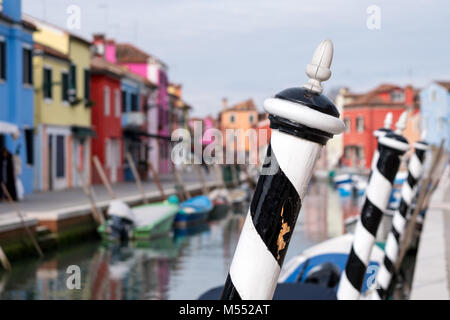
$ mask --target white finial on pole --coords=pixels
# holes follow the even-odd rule
[[[390,129],[392,124],[393,119],[393,115],[392,112],[388,112],[390,113],[387,113],[384,121],[384,128],[386,129]]]
[[[329,79],[331,75],[331,71],[330,68],[332,60],[333,54],[333,44],[331,40],[323,40],[319,45],[315,51],[312,59],[310,64],[307,65],[306,69],[306,73],[309,78],[308,83],[304,85],[304,88],[308,89],[314,92],[322,93],[323,89],[320,83]]]
[[[396,129],[395,133],[399,135],[403,134],[402,133],[406,128],[408,115],[407,111],[404,111],[401,115],[399,119],[396,124]]]

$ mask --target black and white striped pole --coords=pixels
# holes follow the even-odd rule
[[[404,232],[407,221],[409,217],[410,208],[417,189],[417,184],[423,173],[425,156],[428,146],[422,135],[422,140],[414,144],[415,151],[411,156],[408,166],[408,176],[402,186],[401,193],[401,199],[399,207],[394,214],[392,228],[387,238],[385,249],[385,254],[383,262],[378,271],[376,278],[376,289],[372,295],[372,299],[386,299],[388,289],[391,282],[394,271],[394,267],[398,258],[400,242]]]
[[[383,128],[374,131],[374,136],[376,137],[377,141],[378,142],[380,138],[391,132],[392,132],[391,127],[393,119],[393,115],[392,112],[390,112],[386,114],[386,115]],[[378,161],[379,155],[378,144],[374,152],[371,164],[371,172],[373,171],[376,166]]]
[[[387,134],[379,139],[379,158],[376,166],[371,173],[371,177],[367,188],[365,201],[362,210],[361,215],[355,230],[352,246],[346,265],[345,269],[342,273],[337,294],[338,300],[354,300],[359,298],[360,293],[374,243],[376,234],[382,217],[387,207],[392,189],[395,177],[400,165],[401,157],[409,148],[408,142],[401,134],[406,127],[407,113],[404,112],[397,123],[395,132]]]
[[[321,94],[322,90],[321,81],[328,80],[331,75],[330,67],[333,53],[333,44],[329,39],[320,43],[315,52],[311,63],[307,65],[306,73],[311,79],[302,87],[286,89],[274,97],[264,101],[265,110],[270,114],[272,132],[263,171],[259,178],[231,265],[230,270],[222,294],[222,300],[237,300],[272,299],[283,262],[312,173],[314,166],[322,148],[333,135],[343,132],[345,125],[339,118],[339,113],[334,105],[328,98]]]

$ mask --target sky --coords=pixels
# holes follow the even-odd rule
[[[301,86],[308,81],[304,70],[321,40],[330,39],[334,42],[334,54],[331,79],[324,83],[325,94],[345,85],[355,92],[365,92],[383,83],[410,84],[420,88],[435,80],[450,80],[450,0],[373,1],[357,0],[342,1],[330,0],[301,1],[295,0],[101,0],[22,0],[24,13],[31,15],[67,29],[68,16],[67,7],[76,4],[81,10],[80,29],[74,32],[91,40],[93,33],[103,33],[119,42],[130,42],[165,62],[169,67],[169,81],[182,84],[184,100],[194,107],[193,116],[217,115],[222,106],[222,98],[226,97],[230,105],[252,97],[261,112],[263,100],[289,87]],[[371,5],[377,6],[375,11],[371,11]]]

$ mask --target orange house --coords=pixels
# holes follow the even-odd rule
[[[249,152],[251,145],[257,148],[258,141],[257,140],[257,131],[251,130],[258,122],[258,112],[252,99],[241,102],[230,107],[227,106],[227,100],[223,99],[223,108],[218,117],[220,125],[220,129],[222,132],[224,139],[224,145],[226,149],[234,146],[234,151],[242,151]],[[226,129],[235,129],[233,130],[228,130],[228,134]]]

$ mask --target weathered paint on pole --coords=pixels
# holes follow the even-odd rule
[[[154,165],[150,162],[148,162],[148,166],[156,184],[161,196],[161,198],[163,201],[167,198],[165,194],[157,172],[153,166]]]
[[[375,168],[371,173],[371,178],[366,193],[366,197],[358,223],[355,230],[354,237],[351,249],[346,265],[345,269],[342,273],[337,294],[338,299],[343,300],[359,299],[360,293],[373,246],[375,242],[375,238],[381,219],[387,207],[392,189],[394,180],[400,165],[400,158],[409,148],[408,142],[401,134],[406,127],[407,113],[404,112],[397,123],[397,130],[393,133],[389,133],[379,139],[379,149],[380,155]]]
[[[426,151],[428,150],[427,142],[421,141],[414,144],[415,151],[412,155],[408,165],[408,177],[402,185],[400,207],[395,211],[392,224],[392,228],[387,238],[383,263],[378,270],[376,280],[376,289],[372,295],[372,299],[386,299],[387,292],[392,279],[392,277],[399,252],[399,244],[404,232],[413,199],[416,193],[417,187],[416,189],[417,183],[422,176],[424,169],[424,163]]]
[[[312,175],[313,168],[322,148],[333,135],[343,132],[345,127],[334,104],[322,94],[321,81],[327,80],[331,75],[330,68],[333,51],[332,41],[322,41],[316,50],[311,63],[307,66],[306,73],[311,79],[304,87],[287,89],[264,102],[265,109],[270,115],[272,134],[266,158],[234,256],[222,295],[222,299],[229,300],[272,299],[279,275],[306,191]]]

